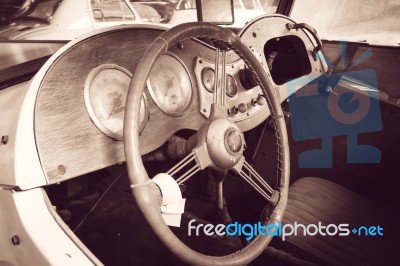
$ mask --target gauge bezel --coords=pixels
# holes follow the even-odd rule
[[[174,54],[170,52],[168,52],[163,54],[158,57],[154,64],[156,64],[160,57],[163,56],[168,56],[170,57],[181,65],[185,72],[190,84],[191,93],[190,94],[190,100],[189,100],[187,105],[183,110],[179,111],[174,111],[172,112],[166,109],[161,102],[160,102],[155,94],[150,82],[150,78],[148,76],[146,84],[147,85],[147,89],[151,97],[159,109],[163,112],[171,116],[176,117],[180,117],[186,114],[192,104],[194,96],[193,86],[193,82],[188,70],[182,60]]]
[[[229,78],[234,81],[233,82],[235,86],[236,90],[235,94],[231,94],[229,93],[227,87],[227,83],[226,86],[226,95],[230,98],[235,98],[238,94],[239,89],[238,84],[236,80],[233,75],[229,74],[227,74],[226,77],[226,82],[228,82],[228,78]]]
[[[201,73],[201,77],[202,83],[204,87],[208,92],[213,93],[214,93],[215,87],[214,89],[215,84],[214,86],[215,80],[215,70],[213,68],[209,67],[206,67],[202,69]],[[214,75],[213,80],[214,78],[212,85],[211,83],[212,89],[212,90],[208,88],[208,87],[205,82],[204,77],[204,76],[206,72],[207,71],[212,71],[213,75]]]
[[[205,82],[204,76],[207,70],[208,71],[212,71],[212,72],[214,75],[214,81],[215,79],[215,71],[213,68],[209,67],[204,67],[201,71],[201,79],[203,87],[210,93],[213,94],[215,89],[214,86],[215,81],[211,84],[212,86],[212,90],[209,89]],[[226,74],[226,80],[227,82],[229,78],[230,79],[232,80],[236,90],[237,91],[233,94],[229,93],[227,89],[227,84],[226,87],[226,94],[229,98],[233,99],[234,97],[235,99],[238,94],[238,90],[239,90],[237,81],[236,80],[233,75],[229,74]]]
[[[115,133],[103,125],[103,124],[96,115],[92,106],[91,101],[90,95],[91,85],[95,77],[102,71],[109,69],[120,71],[126,75],[132,80],[133,75],[130,71],[123,67],[119,65],[115,64],[107,64],[102,64],[92,69],[87,76],[84,86],[84,98],[85,106],[91,120],[94,124],[102,133],[111,138],[119,141],[124,140],[123,136]],[[142,100],[144,103],[145,113],[145,117],[143,121],[139,127],[139,134],[141,133],[145,126],[147,122],[149,115],[147,104],[147,98],[144,92]],[[127,95],[129,91],[129,86],[128,84]],[[125,110],[124,115],[125,117]]]

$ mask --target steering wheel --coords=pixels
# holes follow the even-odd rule
[[[216,52],[216,65],[218,65],[222,53],[222,82],[214,90],[214,103],[212,104],[210,116],[190,141],[192,148],[190,154],[171,169],[168,173],[173,176],[190,161],[197,165],[176,179],[177,183],[182,182],[199,170],[209,167],[224,171],[231,170],[240,176],[260,193],[268,202],[270,206],[264,225],[273,224],[277,225],[281,220],[286,207],[289,181],[289,153],[287,132],[283,114],[278,96],[260,62],[231,30],[203,22],[194,22],[179,25],[165,32],[155,39],[145,52],[137,67],[131,82],[127,99],[124,126],[125,152],[127,167],[133,196],[152,229],[172,253],[188,264],[205,265],[240,265],[247,264],[261,254],[272,239],[272,234],[265,233],[257,235],[248,245],[237,252],[222,257],[205,255],[193,250],[183,243],[170,229],[163,220],[160,209],[160,191],[153,181],[148,176],[143,164],[139,148],[139,110],[143,92],[152,66],[160,55],[167,52],[168,48],[188,38],[208,38],[213,41]],[[245,160],[243,155],[244,145],[243,133],[227,116],[227,108],[223,105],[224,94],[225,58],[227,50],[232,50],[241,57],[252,72],[256,81],[261,88],[267,101],[274,127],[277,144],[277,164],[278,180],[277,185],[273,190],[266,182]],[[219,67],[216,67],[216,80],[219,80]]]

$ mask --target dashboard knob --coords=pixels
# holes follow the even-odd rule
[[[239,107],[237,108],[239,112],[244,113],[248,110],[248,108],[247,104],[243,103],[241,103],[237,106]]]
[[[229,110],[229,115],[230,113],[237,114],[238,112],[238,108],[235,106],[233,106],[231,110],[231,113]]]

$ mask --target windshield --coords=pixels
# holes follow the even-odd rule
[[[127,3],[121,0],[91,0],[91,7],[96,21],[111,21],[130,20],[134,20],[135,16],[130,9],[127,4]]]
[[[316,28],[321,38],[329,40],[342,40],[358,42],[365,42],[373,44],[396,45],[400,45],[400,29],[399,25],[400,19],[400,1],[396,0],[356,0],[352,1],[340,0],[328,0],[322,1],[302,0],[300,1],[295,1],[290,17],[299,22],[304,22],[309,24]]]
[[[235,9],[259,10],[263,10],[263,7],[267,8],[272,6],[276,11],[276,8],[278,1],[264,0],[258,1],[260,0],[233,0],[234,8]],[[196,1],[194,0],[181,0],[176,7],[176,10],[195,9],[196,9]]]
[[[197,21],[196,0],[191,0],[15,0],[15,9],[11,18],[4,16],[0,18],[5,25],[0,26],[0,40],[59,40],[68,41],[94,30],[116,25],[148,23],[164,24],[168,27],[184,23]],[[234,23],[226,26],[239,29],[243,27],[247,22],[258,16],[276,12],[279,0],[233,0],[235,18]]]
[[[195,0],[181,0],[183,1],[179,1],[178,6],[177,4],[176,10],[181,10],[192,9],[196,9],[196,4]]]

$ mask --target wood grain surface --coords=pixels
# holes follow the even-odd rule
[[[116,30],[93,36],[78,43],[63,53],[49,68],[41,84],[37,98],[35,114],[35,131],[39,155],[46,176],[50,183],[55,183],[116,164],[125,161],[123,141],[117,141],[103,134],[92,122],[86,109],[84,101],[84,86],[86,78],[92,69],[101,64],[116,64],[125,68],[134,73],[138,63],[145,50],[162,31],[158,29],[125,28],[121,30]],[[197,130],[207,118],[200,113],[199,89],[205,89],[198,84],[195,71],[196,58],[200,57],[212,62],[214,58],[214,50],[210,47],[201,42],[188,39],[178,45],[172,47],[169,51],[180,59],[188,71],[192,84],[193,96],[190,106],[181,117],[173,117],[161,111],[155,103],[149,93],[145,90],[149,114],[147,123],[140,136],[140,153],[145,154],[159,147],[175,133],[182,129],[188,129]],[[240,128],[244,131],[254,128],[268,117],[269,113],[268,107],[263,109],[250,117],[237,123]],[[252,36],[251,46],[262,48],[267,40],[257,39],[257,44]],[[231,51],[227,57],[227,63],[233,63],[240,59]],[[247,35],[246,31],[243,36]]]

